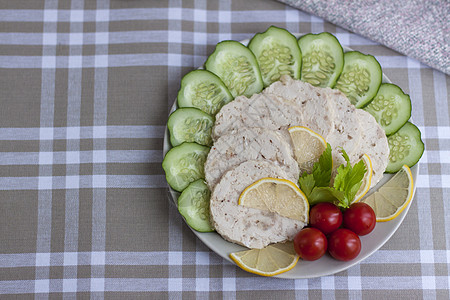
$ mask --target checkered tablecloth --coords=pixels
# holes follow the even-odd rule
[[[275,1],[206,1],[118,1],[0,0],[0,299],[94,298],[123,299],[218,299],[294,299],[344,299],[449,299],[450,281],[450,140],[449,101],[450,77],[386,48],[310,15]],[[292,32],[306,33],[328,31],[336,35],[343,45],[375,55],[387,76],[412,97],[413,119],[421,130],[426,149],[421,162],[416,194],[409,212],[400,228],[382,248],[363,262],[343,272],[321,278],[290,280],[259,277],[245,272],[211,251],[197,239],[168,200],[167,185],[161,165],[164,129],[169,110],[175,99],[182,76],[201,65],[219,41],[227,39],[242,40],[266,29],[271,25],[283,26]]]

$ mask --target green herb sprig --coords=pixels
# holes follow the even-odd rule
[[[367,170],[363,161],[361,160],[353,166],[350,164],[350,160],[344,149],[340,150],[347,164],[341,164],[337,169],[337,173],[334,179],[333,187],[331,186],[332,164],[331,146],[327,143],[327,147],[320,157],[318,162],[315,163],[311,174],[303,173],[299,180],[300,189],[304,192],[310,204],[313,205],[322,202],[332,202],[343,208],[348,208],[353,200],[361,185],[365,174]]]

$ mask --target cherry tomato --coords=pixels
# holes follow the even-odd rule
[[[359,237],[353,232],[347,229],[342,228],[335,231],[329,236],[328,241],[328,251],[332,257],[338,260],[344,261],[348,261],[353,259],[360,253],[361,249],[361,243]]]
[[[340,227],[342,223],[343,217],[341,212],[339,208],[335,205],[331,203],[327,202],[322,202],[312,207],[310,211],[310,226],[318,229],[322,231],[326,235],[334,231]]]
[[[349,229],[355,233],[361,236],[369,234],[374,228],[376,224],[376,216],[372,208],[368,205],[364,203],[354,203],[345,211],[343,217],[343,221],[344,227]]]
[[[315,228],[305,228],[300,231],[294,238],[294,246],[295,250],[303,260],[313,261],[318,259],[324,255],[327,249],[327,240],[324,234],[319,230]]]

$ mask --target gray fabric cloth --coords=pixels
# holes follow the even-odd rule
[[[350,1],[328,0],[277,0],[323,18],[332,23],[359,34],[422,62],[445,73],[450,75],[450,0],[407,0],[403,1],[389,0],[368,0]]]

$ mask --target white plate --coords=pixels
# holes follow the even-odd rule
[[[377,223],[374,230],[368,235],[361,237],[362,248],[360,254],[353,260],[346,262],[336,260],[327,254],[318,260],[314,261],[307,261],[299,260],[298,264],[291,270],[273,277],[292,279],[311,278],[329,275],[345,270],[367,258],[386,243],[399,227],[408,212],[412,202],[412,200],[401,214],[396,218],[388,222]],[[220,235],[215,232],[207,233],[202,233],[192,230],[196,236],[212,250],[225,259],[235,264],[229,257],[230,253],[243,250],[247,250],[247,248],[225,241]],[[163,150],[164,155],[172,148],[170,142],[168,130],[166,125],[165,132]],[[369,191],[367,195],[371,194],[392,177],[390,174],[385,174],[381,181]],[[177,205],[177,200],[180,194],[169,187],[169,195],[172,201]],[[418,163],[410,169],[415,183],[418,175]],[[389,83],[391,82],[383,73],[383,82]],[[176,99],[171,110],[172,113],[177,107]],[[347,47],[343,47],[345,52],[352,50]],[[240,42],[246,45],[249,40],[245,40]],[[414,184],[413,198],[416,186]],[[295,35],[299,37],[300,33]]]

